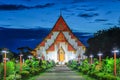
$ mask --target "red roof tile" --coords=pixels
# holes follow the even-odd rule
[[[45,46],[45,41],[43,40],[40,44],[39,46]]]
[[[55,43],[60,42],[67,42],[67,41],[63,33],[61,32],[60,32],[57,37],[55,41]]]
[[[60,16],[52,30],[53,31],[70,31],[69,27],[67,25],[62,16]]]
[[[47,37],[45,38],[50,39],[51,39],[52,33],[50,33],[50,35],[49,33]]]
[[[54,51],[55,49],[54,44],[53,44],[46,50],[49,51]]]
[[[78,46],[83,46],[83,45],[78,39],[77,44],[78,42]]]
[[[72,34],[74,33],[70,33],[72,39],[73,39],[77,38]]]
[[[68,43],[68,51],[75,51],[75,50],[72,45]]]

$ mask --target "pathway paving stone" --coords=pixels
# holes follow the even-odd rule
[[[57,66],[52,69],[51,69],[47,71],[43,74],[39,76],[36,80],[86,80],[76,72],[71,70],[66,66],[65,65],[63,66],[57,65]]]

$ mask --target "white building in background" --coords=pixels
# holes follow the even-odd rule
[[[72,59],[76,60],[80,58],[81,59],[83,59],[87,56],[84,56],[85,51],[85,47],[81,42],[72,32],[66,23],[62,16],[61,15],[55,24],[51,31],[44,39],[34,50],[35,51],[30,52],[35,56],[38,56],[42,58],[42,59],[49,60],[54,60],[57,64],[57,62],[59,63],[63,63],[63,64],[69,61],[70,60],[74,60]]]

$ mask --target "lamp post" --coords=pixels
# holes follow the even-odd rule
[[[117,48],[113,48],[113,51],[112,51],[114,54],[114,76],[116,76],[116,53],[120,52],[119,51]]]
[[[4,53],[4,60],[3,58],[4,64],[4,80],[6,80],[6,59],[7,61],[6,54],[8,53],[7,49],[5,49],[1,51],[3,52],[1,53]]]
[[[103,56],[102,52],[99,51],[98,55],[99,57],[99,62],[101,65],[102,59],[102,54]]]
[[[92,62],[93,60],[92,61],[93,55],[92,54],[88,57],[90,57],[90,64],[94,63]]]
[[[22,58],[23,54],[20,54],[20,73],[22,70]]]
[[[80,57],[81,57],[79,53],[78,58],[78,63],[80,63]]]
[[[37,57],[40,62],[41,57]]]
[[[30,61],[32,57],[32,56],[30,54],[28,57]]]

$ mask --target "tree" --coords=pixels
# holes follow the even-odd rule
[[[15,52],[13,52],[9,50],[8,49],[7,58],[12,59],[13,59],[14,53]],[[0,51],[0,61],[2,61],[4,56],[4,53],[3,55],[2,50],[5,48],[1,48]]]
[[[28,58],[28,55],[32,54],[30,52],[33,50],[30,48],[25,46],[25,47],[16,48],[21,52],[19,53],[23,54],[23,58],[26,59]]]
[[[100,30],[96,33],[94,33],[94,37],[89,39],[88,39],[87,43],[88,41],[89,47],[87,48],[86,55],[92,54],[91,53],[95,55],[96,56],[98,55],[96,54],[100,51],[102,51],[104,55],[104,57],[109,56],[109,57],[113,56],[111,52],[111,51],[114,46],[118,46],[120,49],[120,41],[119,43],[120,39],[120,28],[115,26],[116,27],[111,28],[107,30]]]

